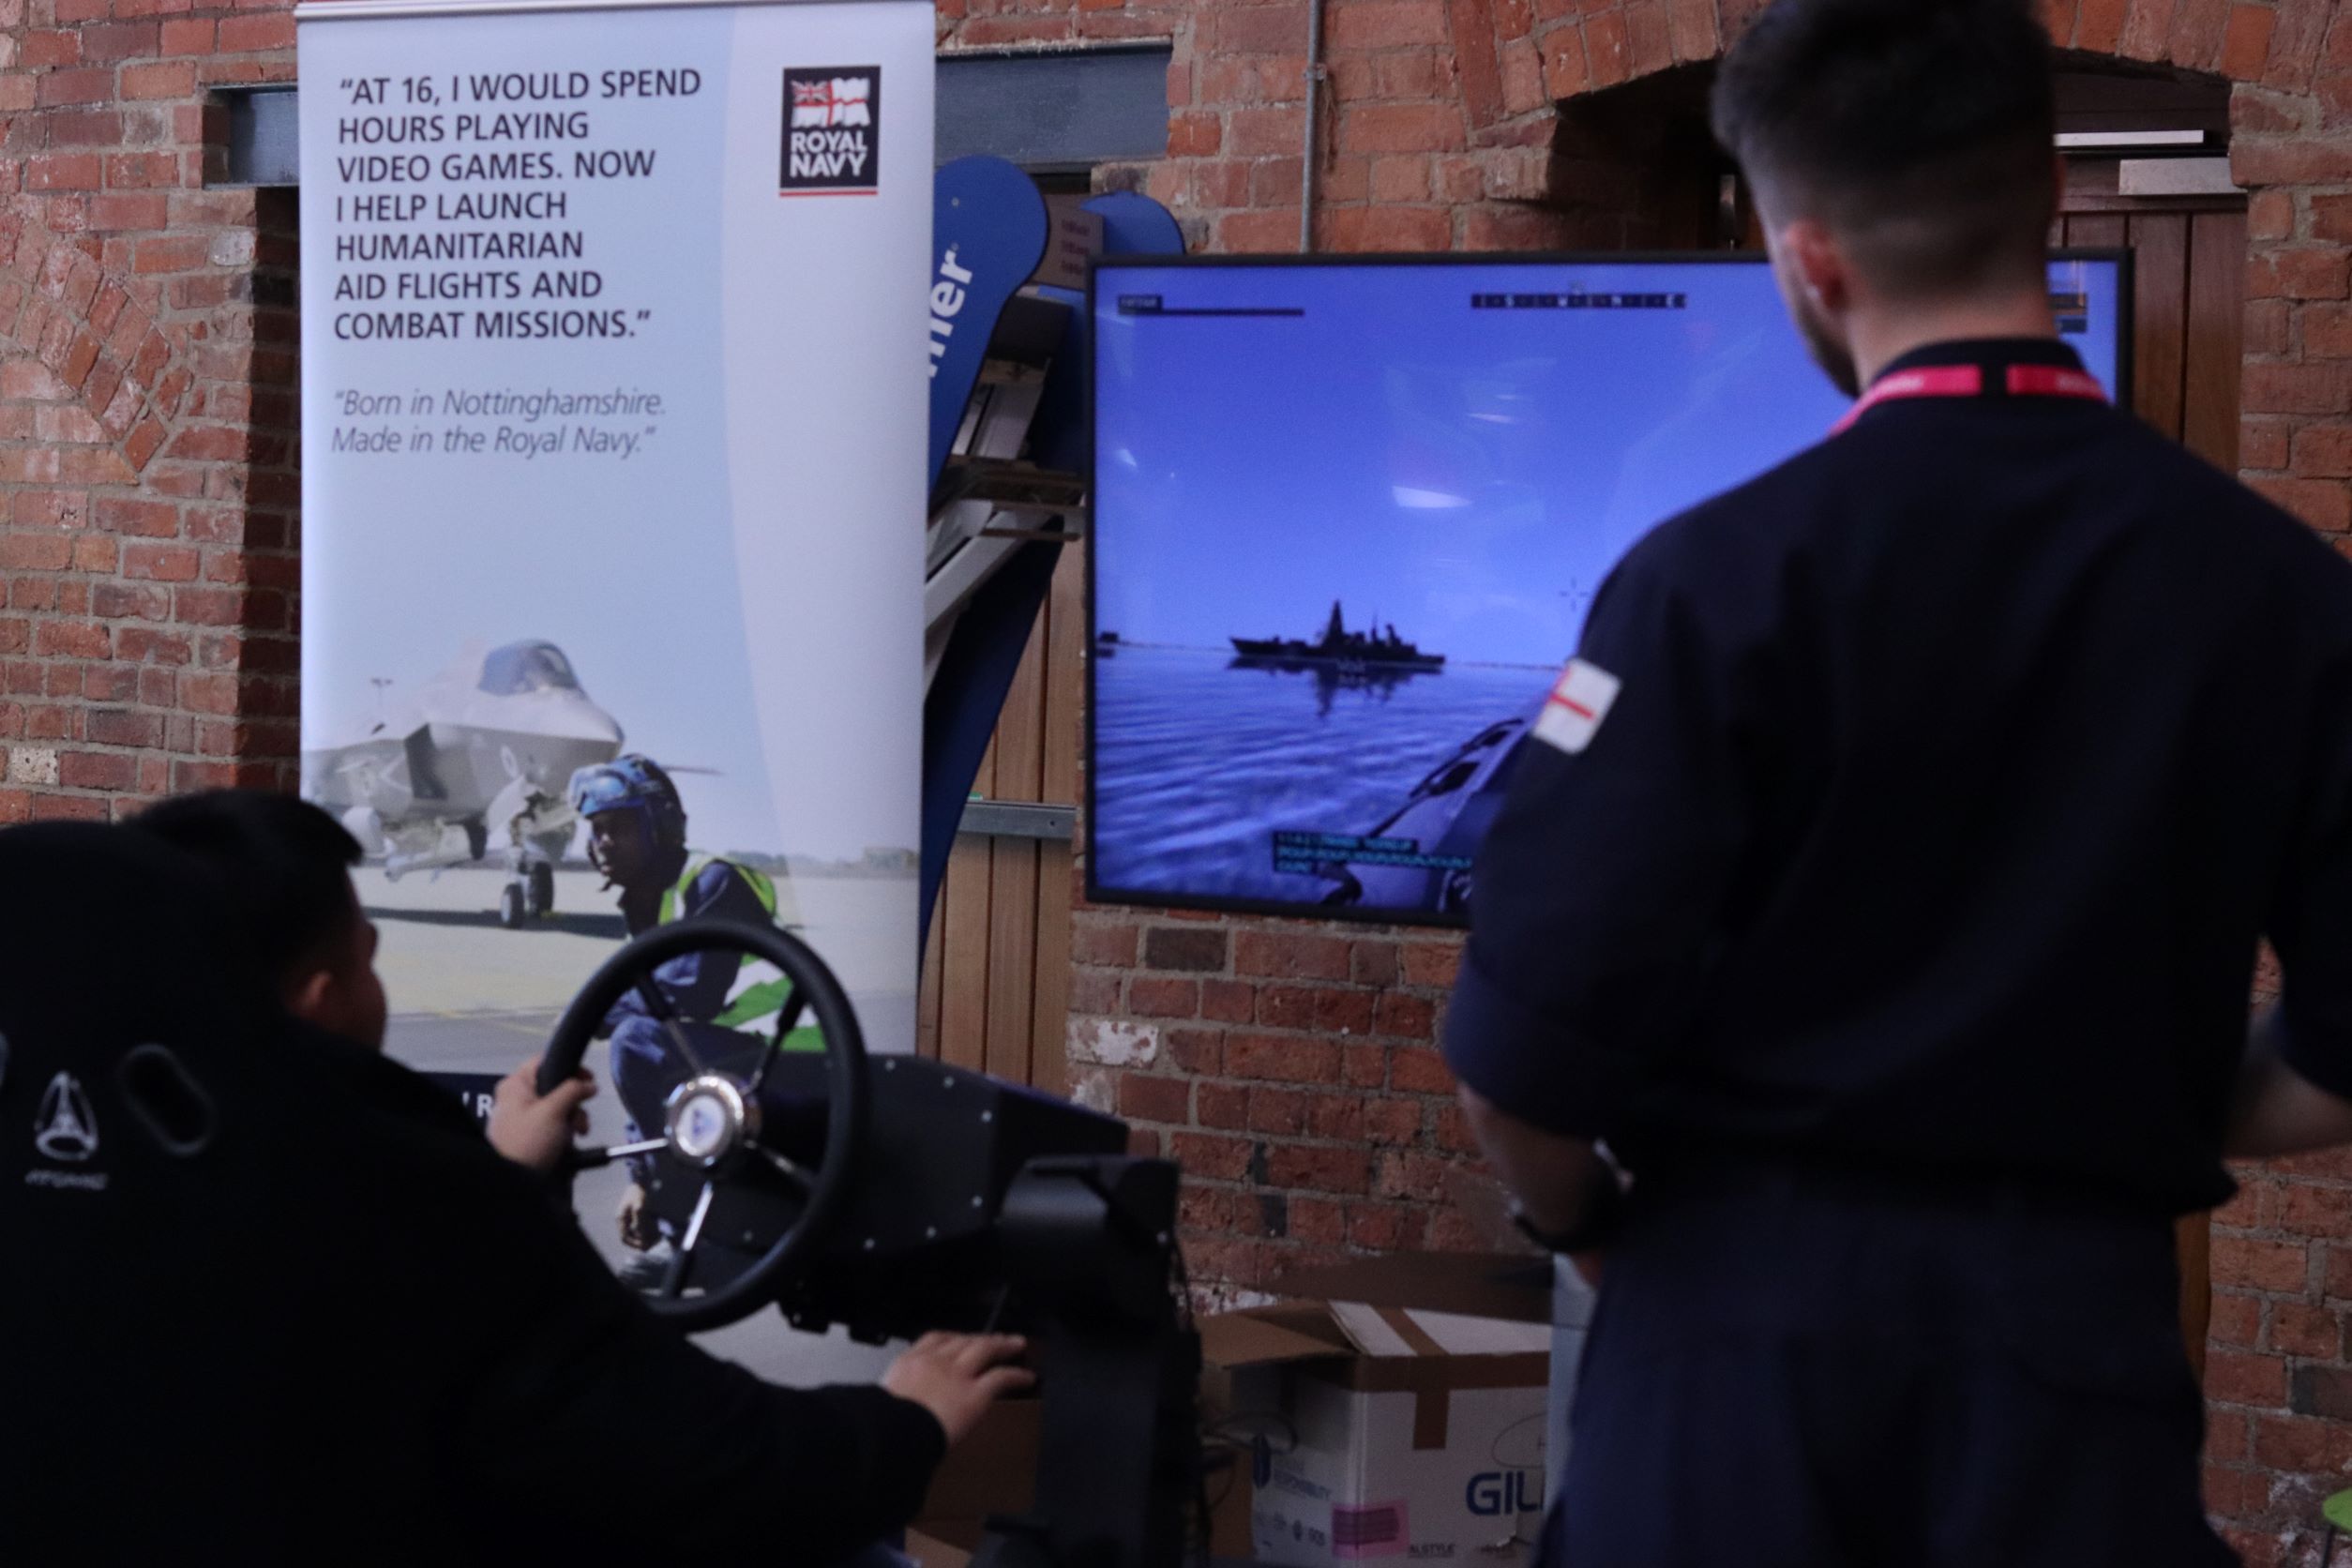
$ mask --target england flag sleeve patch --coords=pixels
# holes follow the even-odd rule
[[[1621,678],[1580,658],[1571,661],[1550,696],[1533,731],[1536,738],[1569,755],[1580,754],[1591,744],[1622,686]]]

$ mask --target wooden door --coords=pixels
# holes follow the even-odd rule
[[[928,932],[918,1013],[918,1050],[924,1055],[1057,1093],[1066,1092],[1064,1048],[1071,975],[1072,848],[1069,842],[967,835],[954,847]],[[973,786],[974,795],[992,801],[1073,805],[1078,786],[1079,719],[1084,682],[1085,594],[1083,546],[1069,546],[1063,553]]]
[[[2248,224],[2243,198],[2136,199],[2116,195],[2115,164],[2077,163],[2069,169],[2073,182],[2056,237],[2064,246],[2131,249],[2134,261],[2133,407],[2140,416],[2227,473],[2238,470]],[[2197,1214],[2182,1222],[2179,1231],[2183,1327],[2193,1364],[2202,1377],[2210,1315],[2209,1218]]]

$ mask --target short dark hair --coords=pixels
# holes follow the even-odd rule
[[[362,860],[361,846],[333,816],[297,797],[255,790],[219,790],[165,799],[131,820],[130,828],[159,838],[205,865],[219,878],[244,929],[241,935],[275,983],[295,977],[299,966],[315,957],[358,916],[348,871]]]
[[[2029,0],[1774,0],[1724,60],[1713,91],[1713,128],[1765,200],[1822,222],[1848,245],[1871,282],[1894,298],[1944,296],[2042,266],[2056,203],[2054,55],[2049,37]]]

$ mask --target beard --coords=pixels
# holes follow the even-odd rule
[[[1802,303],[1791,312],[1812,358],[1842,394],[1850,399],[1860,397],[1862,390],[1858,369],[1850,349],[1835,339],[1811,308]]]

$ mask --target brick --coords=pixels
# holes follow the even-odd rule
[[[1376,988],[1385,988],[1397,984],[1400,972],[1397,949],[1395,943],[1382,942],[1358,942],[1351,947],[1349,977],[1355,984]]]
[[[1348,1216],[1352,1208],[1334,1199],[1292,1195],[1288,1198],[1288,1222],[1289,1234],[1297,1240],[1337,1246],[1347,1241],[1349,1233]]]
[[[1628,79],[1632,72],[1630,43],[1625,20],[1621,13],[1606,13],[1587,18],[1584,28],[1586,52],[1592,84],[1596,87],[1613,86]]]
[[[2336,1311],[2326,1307],[2293,1302],[2280,1302],[2272,1304],[2269,1349],[2285,1355],[2338,1360],[2344,1352],[2343,1319]],[[2255,1304],[2252,1297],[2218,1298],[2215,1304],[2216,1332],[2209,1337],[2221,1341],[2221,1307],[2224,1299],[2241,1307]],[[2239,1324],[2234,1320],[2227,1327],[2234,1330]],[[2242,1309],[2233,1317],[2242,1319]]]
[[[199,575],[200,554],[194,547],[135,542],[123,551],[123,572],[126,577],[177,583],[194,581]]]
[[[1251,1091],[1239,1085],[1200,1082],[1194,1089],[1195,1117],[1201,1127],[1238,1131],[1247,1126]]]
[[[1466,143],[1461,111],[1452,104],[1375,104],[1341,111],[1337,143],[1343,151],[1363,153],[1440,152],[1458,150]]]
[[[1338,0],[1330,7],[1326,36],[1333,50],[1349,52],[1403,48],[1417,45],[1443,46],[1451,42],[1446,8],[1440,0]]]
[[[2304,1289],[2309,1270],[2307,1248],[2300,1243],[2275,1242],[2216,1234],[2210,1243],[2211,1276],[2216,1286],[2232,1286],[2265,1291],[2299,1293]]]
[[[1183,1166],[1187,1175],[1198,1179],[1240,1181],[1248,1173],[1254,1147],[1247,1139],[1199,1133],[1179,1132],[1168,1138],[1169,1155]]]
[[[2284,1357],[2216,1349],[2209,1350],[2205,1380],[2207,1397],[2217,1402],[2265,1408],[2282,1408],[2286,1403],[2288,1381]],[[2352,1381],[2345,1382],[2345,1413],[2352,1413]],[[2299,1395],[2306,1374],[2319,1369],[2302,1368],[2296,1373]]]
[[[1217,113],[1202,111],[1171,115],[1168,128],[1167,157],[1184,158],[1214,156],[1219,151],[1223,137],[1223,121]]]
[[[1260,107],[1235,109],[1227,117],[1224,150],[1229,156],[1255,157],[1299,154],[1302,148],[1304,121],[1303,107]]]
[[[2334,365],[2292,365],[2251,364],[2245,368],[2243,383],[2243,411],[2249,414],[2343,414],[2352,407],[2347,392],[2352,386],[2344,368]]]
[[[1272,53],[1295,55],[1304,48],[1304,29],[1302,19],[1289,8],[1268,5],[1221,8],[1214,13],[1214,51],[1221,54]]]
[[[1407,944],[1401,949],[1404,980],[1407,985],[1450,988],[1457,977],[1460,954],[1459,942],[1419,942]]]
[[[2278,251],[2269,259],[2278,294],[2292,300],[2342,300],[2352,294],[2352,259],[2341,250],[2297,249]]]
[[[1218,1031],[1170,1029],[1162,1039],[1169,1061],[1182,1071],[1198,1075],[1215,1075],[1222,1072],[1225,1036]]]
[[[2296,1414],[2319,1416],[2332,1420],[2352,1419],[2352,1369],[2337,1366],[2300,1365],[2294,1369],[2287,1401]],[[2277,1404],[2278,1400],[2244,1399],[2232,1402],[2254,1404]],[[2213,1390],[2212,1361],[2209,1360],[2208,1390]],[[2225,1395],[2215,1391],[2213,1397],[2222,1398]],[[2238,1358],[2243,1360],[2269,1358]]]
[[[1434,1203],[1444,1200],[1446,1180],[1457,1168],[1452,1162],[1430,1155],[1399,1151],[1391,1151],[1380,1153],[1371,1190],[1379,1197]]]
[[[1270,931],[1236,931],[1233,945],[1235,972],[1239,974],[1280,978],[1343,980],[1349,974],[1350,943],[1344,939]]]
[[[1383,1098],[1363,1105],[1360,1118],[1363,1137],[1373,1145],[1402,1146],[1414,1142],[1420,1136],[1423,1120],[1422,1102],[1417,1100]]]
[[[59,757],[59,783],[68,789],[123,790],[134,787],[137,777],[137,759],[120,752],[65,751]]]
[[[2352,308],[2333,305],[2313,305],[2302,308],[2297,316],[2301,327],[2305,358],[2319,361],[2352,358]],[[2255,301],[2248,307],[2249,352],[2257,352],[2252,346],[2258,316],[2266,309],[2275,309],[2284,314],[2287,308],[2284,303]],[[2254,369],[2269,368],[2248,366],[2249,375]],[[2284,341],[2273,352],[2284,352]],[[2312,366],[2313,369],[2326,369],[2326,366]]]
[[[1084,965],[1130,966],[1137,961],[1139,929],[1132,924],[1105,924],[1083,918],[1075,925],[1072,936],[1072,956],[1075,962]],[[223,520],[234,524],[234,513],[222,514]],[[196,532],[191,519],[191,535]]]
[[[1585,92],[1591,80],[1584,38],[1580,30],[1572,26],[1562,26],[1545,37],[1539,47],[1545,90],[1554,100],[1565,100]]]
[[[1342,1050],[1340,1081],[1349,1088],[1379,1088],[1384,1083],[1387,1072],[1387,1049],[1377,1046],[1348,1045]]]
[[[118,22],[86,26],[80,29],[80,49],[83,59],[89,62],[115,64],[157,53],[159,41],[159,25],[152,22]]]
[[[2238,1295],[2227,1290],[2217,1290],[2213,1295],[2213,1317],[2207,1321],[2207,1339],[2214,1345],[2229,1345],[2237,1349],[2254,1349],[2263,1336],[2263,1299],[2258,1295]]]
[[[2300,138],[2294,140],[2261,140],[2234,142],[2231,151],[2233,175],[2239,183],[2250,188],[2268,187],[2338,184],[2352,181],[2352,143]]]
[[[1120,1077],[1117,1104],[1120,1116],[1132,1120],[1180,1124],[1189,1122],[1193,1085],[1185,1078],[1129,1073]]]
[[[1218,927],[1153,926],[1142,933],[1142,964],[1148,969],[1183,972],[1221,972],[1227,968],[1229,949],[1228,931]]]
[[[1071,977],[1068,1005],[1072,1014],[1083,1017],[1099,1017],[1114,1015],[1122,1009],[1122,978],[1114,972],[1089,970],[1075,970]]]
[[[2267,6],[2238,4],[2230,11],[2219,60],[2221,73],[2238,82],[2259,81],[2269,61],[2278,14]]]
[[[2075,38],[2079,48],[2089,53],[2113,53],[2119,44],[2127,14],[2128,0],[2081,0],[2078,9]]]
[[[1251,1091],[1248,1099],[1247,1126],[1251,1132],[1285,1137],[1297,1137],[1306,1133],[1309,1097],[1299,1092],[1259,1088]]]
[[[53,71],[40,79],[37,100],[43,108],[102,103],[113,96],[114,74],[111,69],[72,69]]]
[[[1424,997],[1393,992],[1380,996],[1372,1029],[1378,1035],[1419,1042],[1434,1039],[1436,1010],[1434,1003]]]
[[[1389,1060],[1388,1086],[1400,1093],[1451,1094],[1455,1092],[1455,1083],[1439,1052],[1428,1049],[1400,1049],[1392,1053]]]
[[[290,12],[232,17],[218,22],[217,49],[221,53],[256,53],[293,49],[295,39],[294,20]]]
[[[1137,975],[1128,982],[1128,1007],[1134,1015],[1146,1018],[1187,1018],[1199,1017],[1199,985],[1197,981]]]
[[[1419,1211],[1397,1204],[1352,1203],[1347,1209],[1347,1243],[1353,1246],[1379,1252],[1387,1252],[1417,1247],[1426,1223],[1426,1216]]]
[[[215,51],[215,22],[209,19],[174,19],[164,20],[160,24],[158,52],[165,56],[208,55]]]
[[[1681,62],[1702,62],[1714,59],[1721,48],[1714,0],[1668,0],[1667,16],[1673,57]]]
[[[1226,1069],[1232,1077],[1300,1083],[1331,1082],[1338,1076],[1339,1048],[1331,1042],[1312,1038],[1237,1033],[1226,1040]]]
[[[1318,1145],[1270,1146],[1265,1161],[1266,1182],[1275,1187],[1362,1194],[1367,1190],[1371,1181],[1371,1156],[1367,1150]]]
[[[124,98],[137,100],[188,98],[197,92],[197,76],[193,64],[187,61],[160,61],[126,66],[121,74],[121,91]]]
[[[1256,995],[1254,988],[1241,982],[1209,979],[1200,982],[1200,1018],[1221,1022],[1244,1023],[1251,1021],[1255,1008]]]
[[[1359,1035],[1370,1033],[1373,1016],[1373,996],[1364,991],[1324,988],[1313,992],[1313,1029],[1324,1034]]]

